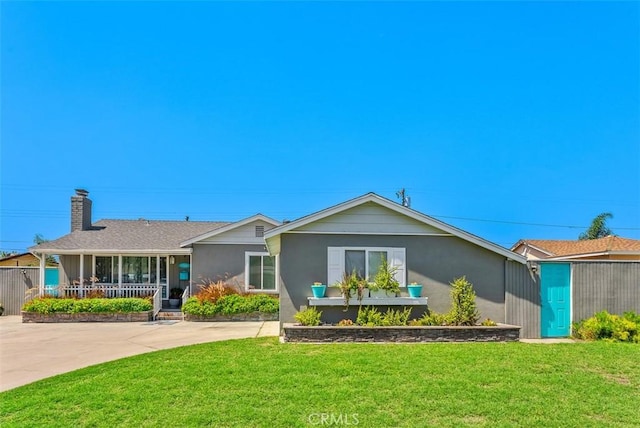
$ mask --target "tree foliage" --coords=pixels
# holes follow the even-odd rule
[[[607,227],[606,223],[607,219],[613,218],[612,214],[608,212],[605,212],[598,215],[593,219],[591,224],[587,230],[579,235],[579,240],[588,240],[602,238],[613,234],[612,230]]]
[[[33,240],[34,244],[39,245],[48,242],[49,240],[43,237],[43,235],[39,233],[37,233],[36,235],[35,233]],[[51,255],[47,255],[46,258],[46,265],[50,266],[54,266],[58,263],[55,257]]]

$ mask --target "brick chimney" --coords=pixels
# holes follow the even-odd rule
[[[71,197],[71,232],[90,229],[92,224],[92,217],[91,213],[92,205],[92,201],[87,197],[89,192],[83,189],[75,189],[76,194]]]

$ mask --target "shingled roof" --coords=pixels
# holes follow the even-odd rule
[[[58,239],[46,242],[30,248],[30,252],[54,254],[78,253],[79,251],[97,253],[156,252],[186,252],[179,243],[230,224],[226,222],[170,221],[164,221],[140,219],[138,220],[101,220],[93,224],[91,230],[77,230]]]
[[[609,253],[636,253],[640,254],[640,240],[629,239],[616,236],[608,236],[603,238],[588,240],[549,240],[527,239],[520,240],[511,248],[514,252],[518,246],[529,246],[549,254],[549,257],[557,257],[581,255]]]

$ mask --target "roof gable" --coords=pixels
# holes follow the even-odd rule
[[[261,236],[256,236],[255,226],[263,226],[265,232],[279,225],[279,222],[261,214],[257,214],[237,222],[228,224],[219,228],[191,238],[180,243],[180,247],[184,247],[196,243],[236,244],[264,244],[264,238]]]
[[[369,201],[332,214],[328,215],[313,222],[302,225],[294,229],[297,232],[330,233],[371,234],[416,235],[440,235],[449,233],[433,226],[390,209],[373,201]]]
[[[454,236],[524,264],[526,260],[524,257],[498,245],[399,204],[373,193],[369,193],[359,197],[279,226],[265,233],[265,239],[270,250],[279,251],[279,235],[286,233],[356,233],[379,234],[412,235],[445,235]],[[373,221],[369,222],[368,229],[362,229],[359,233],[357,222],[353,220],[355,214],[374,215]],[[371,230],[376,218],[381,221],[376,230]]]

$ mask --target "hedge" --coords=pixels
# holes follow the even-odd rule
[[[189,314],[203,316],[209,316],[219,314],[229,315],[258,312],[263,313],[277,313],[279,310],[279,302],[278,298],[266,295],[257,294],[244,296],[236,294],[231,294],[219,298],[215,303],[208,301],[201,301],[194,297],[189,298],[182,306],[182,310],[185,314]]]
[[[640,314],[632,312],[625,312],[622,316],[608,313],[607,311],[602,311],[597,313],[592,317],[573,324],[573,337],[585,340],[601,340],[619,342],[627,342],[640,343]]]
[[[59,313],[117,313],[140,312],[148,311],[153,309],[153,305],[148,299],[138,298],[94,298],[81,299],[60,298],[35,298],[24,304],[22,310],[26,312],[33,312],[42,314]]]

